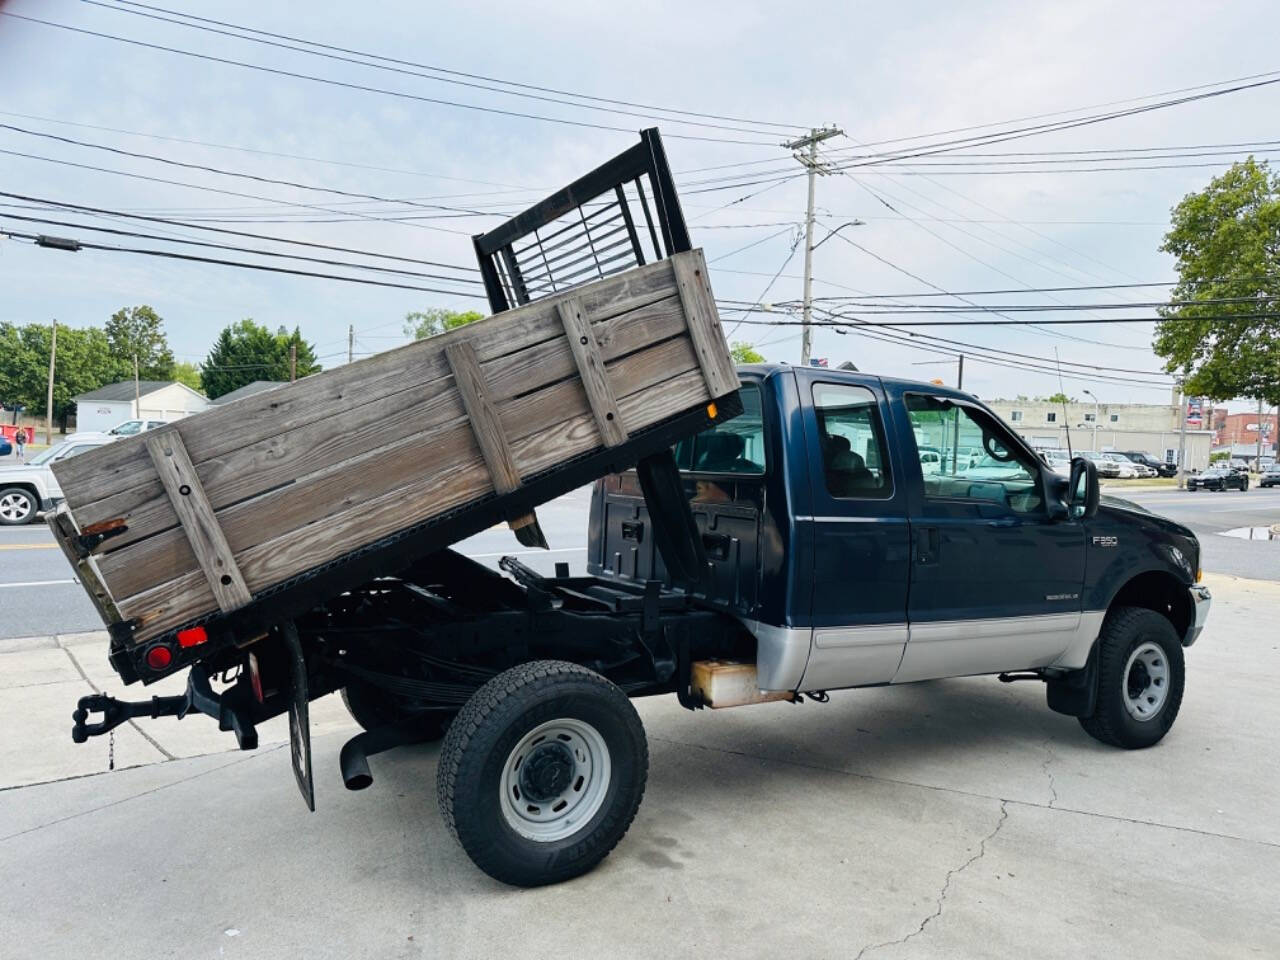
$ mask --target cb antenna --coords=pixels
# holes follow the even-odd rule
[[[1054,350],[1059,382],[1059,395],[1061,399],[1063,414],[1063,419],[1068,447],[1069,459],[1074,459],[1071,442],[1070,435],[1069,417],[1067,411],[1067,402],[1063,383],[1058,349],[1055,345]]]

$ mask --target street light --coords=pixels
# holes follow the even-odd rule
[[[1098,420],[1099,414],[1099,402],[1097,396],[1087,389],[1085,389],[1081,392],[1093,398],[1095,405],[1095,413],[1093,425],[1093,439],[1092,450],[1096,453],[1098,448],[1097,443]]]

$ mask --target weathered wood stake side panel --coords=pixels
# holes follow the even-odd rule
[[[694,250],[553,296],[443,334],[235,402],[54,465],[68,508],[54,526],[55,536],[93,584],[90,593],[107,623],[132,620],[134,641],[145,642],[200,617],[241,607],[262,591],[385,537],[485,496],[519,490],[521,478],[543,473],[574,457],[627,443],[627,436],[737,390],[738,384],[712,298],[701,251]],[[85,558],[82,536],[110,532]]]

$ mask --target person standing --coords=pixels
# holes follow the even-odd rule
[[[26,429],[20,427],[16,432],[14,441],[16,452],[17,462],[21,463],[25,462],[24,454],[26,439]]]

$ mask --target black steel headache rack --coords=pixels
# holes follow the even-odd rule
[[[490,305],[495,314],[692,248],[660,136],[656,127],[641,131],[639,143],[499,227],[473,238]]]

